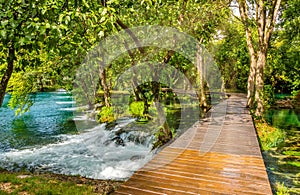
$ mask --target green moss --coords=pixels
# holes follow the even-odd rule
[[[271,126],[266,123],[256,122],[256,128],[260,143],[262,150],[264,150],[265,151],[276,147],[285,140],[286,134],[282,129],[276,128]]]
[[[162,125],[164,126],[160,126],[158,131],[154,133],[155,138],[152,146],[152,150],[160,147],[164,145],[168,142],[174,137],[176,136],[176,132],[175,132],[174,128],[171,128],[171,129],[166,125]]]

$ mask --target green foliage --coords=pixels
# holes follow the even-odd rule
[[[0,31],[0,54],[1,58],[0,65],[0,81],[3,76],[8,64],[7,56],[12,54],[7,52],[9,48],[13,48],[14,52],[10,59],[13,59],[14,69],[14,73],[22,72],[25,74],[33,74],[39,78],[32,82],[32,89],[37,85],[40,85],[39,91],[47,90],[48,87],[70,89],[72,86],[72,82],[77,66],[81,63],[87,52],[91,48],[104,36],[104,30],[108,30],[107,21],[114,16],[113,11],[109,7],[105,8],[101,4],[94,1],[69,1],[67,2],[54,0],[44,1],[1,1],[0,7],[2,11],[0,15],[1,26]],[[2,94],[6,89],[0,89]],[[29,101],[27,107],[30,107],[31,103]],[[22,94],[19,98],[25,99]],[[16,98],[19,93],[14,93]],[[110,14],[107,14],[108,10],[110,10]],[[19,106],[24,108],[24,105]]]
[[[34,102],[34,94],[30,93],[35,92],[35,88],[33,86],[34,80],[33,82],[33,77],[30,76],[32,75],[24,75],[24,73],[20,72],[19,73],[15,73],[13,79],[11,79],[9,85],[9,89],[12,91],[11,94],[12,95],[8,105],[9,105],[10,108],[15,109],[15,114],[17,115],[22,114],[26,112],[30,109],[30,107]]]
[[[143,117],[144,115],[144,102],[142,101],[135,101],[137,102],[132,102],[129,107],[129,110],[132,115],[136,117]]]
[[[46,87],[72,89],[72,81],[75,75],[76,68],[83,60],[89,50],[97,45],[101,39],[125,27],[118,25],[117,20],[119,20],[129,27],[144,25],[166,25],[178,28],[183,31],[191,34],[197,38],[202,43],[208,43],[213,37],[216,32],[217,26],[228,16],[229,10],[221,1],[143,1],[133,2],[129,0],[119,1],[94,1],[90,0],[80,1],[59,1],[55,0],[43,1],[14,1],[10,0],[6,1],[2,0],[0,6],[2,11],[0,15],[1,26],[0,31],[0,54],[1,58],[0,69],[0,76],[2,77],[8,62],[6,61],[9,47],[14,47],[16,57],[14,60],[15,67],[14,72],[17,73],[21,71],[25,74],[33,74],[37,75],[36,80],[33,80],[31,87],[34,88],[38,85],[37,90],[42,91]],[[119,59],[112,63],[106,73],[106,82],[112,85],[116,82],[118,75],[132,65],[132,59],[126,54],[122,54]],[[185,59],[174,58],[170,64],[183,71],[195,79],[196,75],[191,72],[193,67],[184,62]],[[153,59],[162,59],[167,51],[155,52],[159,55],[152,55]],[[95,87],[94,91],[103,90],[102,82],[88,88]],[[148,48],[147,53],[151,54],[158,48]],[[90,89],[83,90],[86,94]],[[27,107],[30,107],[31,103],[29,101]],[[145,54],[141,57],[144,61]],[[169,79],[175,79],[171,75]],[[20,95],[20,99],[26,99]],[[115,45],[112,49],[120,46]],[[21,93],[17,92],[14,97]],[[89,101],[90,104],[96,103]],[[17,90],[16,87],[11,90]],[[136,51],[132,51],[136,55]]]
[[[82,62],[88,51],[94,47],[104,38],[124,28],[117,24],[118,19],[129,27],[145,25],[165,25],[174,27],[193,36],[201,43],[206,45],[213,44],[211,51],[215,53],[215,58],[222,73],[226,88],[245,91],[249,69],[249,59],[242,25],[237,21],[233,19],[228,20],[230,9],[223,1],[187,1],[183,0],[175,1],[140,1],[134,2],[130,0],[116,1],[106,1],[106,5],[101,4],[105,1],[59,1],[55,0],[43,1],[6,1],[2,0],[0,6],[2,11],[0,15],[1,26],[0,31],[0,78],[2,78],[7,65],[8,47],[14,45],[16,57],[14,60],[15,64],[14,74],[21,72],[25,75],[33,75],[33,79],[25,85],[28,90],[22,90],[21,85],[9,88],[10,92],[16,91],[13,96],[15,100],[11,104],[13,108],[19,107],[25,112],[32,102],[29,97],[25,97],[26,93],[58,88],[71,89],[76,69]],[[266,70],[266,84],[274,87],[275,92],[299,90],[300,85],[299,66],[299,46],[298,42],[299,38],[298,28],[299,16],[297,11],[299,1],[289,0],[283,9],[280,21],[281,28],[276,28],[270,46],[270,53]],[[161,61],[168,51],[164,50],[157,52],[157,48],[144,48],[145,52],[140,55],[139,50],[133,50],[134,60],[127,53],[123,54],[110,65],[105,74],[107,83],[112,86],[116,85],[118,76],[127,69],[134,65],[134,61],[150,60]],[[192,82],[196,80],[198,76],[193,65],[182,56],[174,53],[168,64],[183,72]],[[90,86],[88,90],[95,91],[103,90],[102,83],[96,83],[95,86]],[[270,104],[271,99],[269,92],[265,92],[265,97],[267,97],[266,104]],[[166,80],[176,81],[176,77],[170,76]],[[153,98],[151,93],[145,93],[148,99]],[[112,50],[120,45],[114,45]],[[92,104],[96,102],[88,102]]]
[[[285,140],[286,134],[282,129],[277,128],[269,126],[267,123],[256,122],[255,124],[257,132],[261,147],[262,150],[266,151],[268,150],[276,147]]]
[[[299,61],[300,49],[299,43],[300,39],[300,33],[299,29],[300,23],[300,15],[298,7],[300,6],[299,0],[289,0],[283,3],[283,7],[280,24],[281,28],[276,29],[271,40],[268,58],[268,63],[265,69],[266,71],[266,75],[265,82],[274,86],[275,93],[294,93],[298,90],[300,90],[300,71],[299,73],[300,65]]]
[[[224,83],[226,89],[246,91],[247,87],[247,82],[249,71],[249,65],[250,61],[247,49],[246,41],[244,35],[244,30],[242,25],[238,21],[232,20],[234,21],[225,22],[221,28],[223,38],[217,41],[213,42],[210,46],[210,50],[214,53],[214,57],[223,77]]]
[[[300,107],[300,90],[296,90],[298,91],[293,91],[292,96],[293,94],[294,99],[293,97],[293,103],[296,109],[299,109]],[[299,123],[300,125],[300,122]]]
[[[101,123],[110,123],[114,121],[115,121],[115,117],[113,108],[111,107],[102,107],[100,112],[98,113],[96,117],[97,118],[97,122],[98,121]]]
[[[165,125],[159,127],[158,132],[157,130],[154,134],[155,138],[152,145],[152,150],[160,147],[164,145],[170,141],[170,140],[176,136],[176,132],[175,132],[174,128],[172,128],[170,129],[167,124],[163,124]]]
[[[300,156],[300,151],[292,151],[288,150],[290,151],[284,151],[283,153],[284,155],[295,156]]]
[[[299,13],[300,1],[298,0],[287,0],[285,5],[282,17],[282,23],[281,23],[284,28],[285,34],[284,36],[289,40],[295,44],[300,40],[300,11]],[[299,44],[298,47],[299,49]]]
[[[300,90],[296,90],[298,91],[293,91],[292,93],[292,97],[293,95],[296,99],[298,95],[300,97]],[[300,100],[300,98],[298,99]]]
[[[176,136],[176,130],[173,128],[171,128],[172,138],[175,138]]]
[[[264,90],[263,94],[264,93],[263,97],[264,105],[265,108],[269,108],[271,105],[275,104],[276,100],[274,91],[274,87],[270,85],[264,85]]]

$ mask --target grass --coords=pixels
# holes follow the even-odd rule
[[[286,135],[284,131],[281,129],[274,127],[271,126],[266,123],[260,122],[256,122],[255,124],[258,136],[261,146],[262,150],[265,151],[269,150],[276,147],[285,140]]]
[[[289,189],[285,186],[284,185],[283,183],[276,183],[276,195],[287,195],[291,194],[289,193]]]
[[[295,151],[289,150],[288,151],[284,151],[283,153],[284,155],[295,156],[300,156],[300,152],[299,151]]]
[[[300,169],[300,162],[293,161],[289,161],[286,163],[292,166],[299,167]]]
[[[0,177],[0,186],[3,186],[3,193],[0,194],[17,194],[21,193],[38,194],[88,194],[93,194],[93,190],[92,186],[79,186],[76,184],[69,182],[61,182],[57,180],[52,179],[48,179],[41,177],[32,176],[24,175],[24,178],[19,178],[17,175],[13,174],[9,174],[5,173],[7,174],[1,174]]]
[[[79,195],[108,194],[115,190],[115,188],[119,186],[122,182],[106,181],[89,179],[81,177],[71,176],[58,175],[54,174],[44,174],[34,175],[26,172],[22,173],[17,173],[0,170],[0,195],[11,194],[45,194],[50,195],[54,194],[57,195],[61,194],[66,195]]]

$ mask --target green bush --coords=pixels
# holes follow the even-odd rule
[[[176,132],[174,128],[170,128],[167,126],[160,126],[158,131],[154,133],[155,138],[153,143],[152,146],[152,150],[153,150],[162,146],[167,143],[173,138],[176,136]]]
[[[129,107],[129,110],[131,114],[135,117],[143,117],[144,115],[144,102],[142,101],[135,101],[137,102],[132,102]]]
[[[97,115],[97,121],[101,123],[107,123],[105,122],[109,123],[115,121],[115,116],[113,110],[113,108],[111,107],[102,107],[100,112]]]

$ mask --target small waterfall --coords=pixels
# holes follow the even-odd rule
[[[74,103],[72,95],[66,92],[36,93],[36,102],[31,108],[30,112],[18,117],[14,117],[14,112],[6,107],[1,107],[0,123],[1,127],[0,136],[0,167],[15,171],[26,169],[33,172],[51,172],[72,175],[79,175],[91,178],[102,179],[125,179],[131,176],[133,172],[139,169],[153,157],[152,148],[152,144],[154,141],[154,134],[160,125],[157,120],[151,120],[143,124],[131,118],[125,118],[119,119],[113,124],[103,124],[99,125],[95,120],[91,120],[85,113],[80,112]],[[180,135],[184,129],[194,123],[194,109],[185,108],[184,121],[180,118],[182,110],[171,110],[171,114],[167,116],[172,127],[178,127],[177,123],[180,123],[181,129],[177,129],[176,135]],[[10,96],[6,96],[6,103]]]
[[[116,125],[111,129],[106,129],[105,124],[99,125],[93,128],[84,131],[78,134],[70,135],[59,135],[61,141],[59,142],[38,147],[17,150],[13,150],[6,152],[0,154],[0,167],[12,170],[26,169],[33,172],[43,172],[47,171],[64,174],[75,175],[80,175],[91,178],[102,179],[125,179],[131,176],[133,172],[140,168],[152,158],[151,147],[151,142],[152,136],[148,132],[133,130],[129,131],[130,126],[134,126],[134,119],[123,119],[118,121]]]

